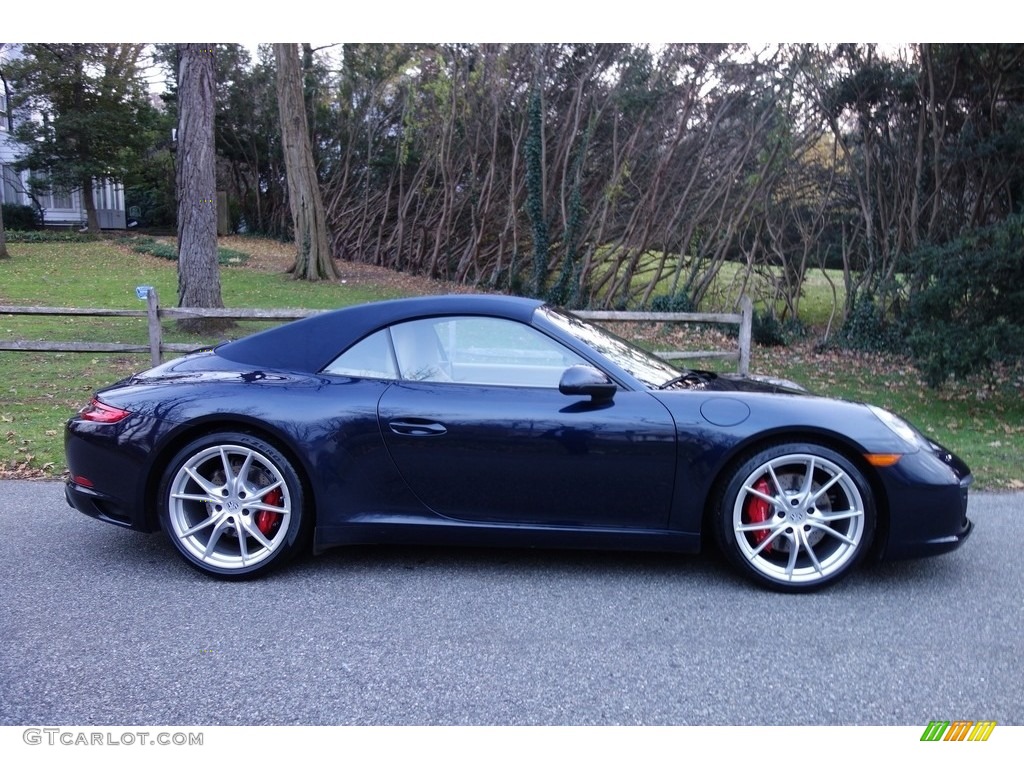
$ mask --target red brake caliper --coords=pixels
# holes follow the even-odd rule
[[[770,515],[771,505],[766,501],[756,496],[751,495],[747,502],[745,512],[749,523],[761,523],[767,521]],[[772,491],[766,478],[761,478],[751,487],[758,492],[770,496]],[[758,530],[751,532],[755,545],[761,544],[769,535],[769,530]],[[764,549],[765,553],[770,553],[773,545],[769,544]]]
[[[274,528],[276,524],[281,517],[280,513],[264,510],[259,510],[255,516],[255,521],[258,528],[265,536],[269,536]],[[261,501],[265,504],[279,507],[283,500],[283,495],[280,490],[275,488],[266,494]]]

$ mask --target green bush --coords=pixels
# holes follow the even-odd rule
[[[173,261],[177,261],[178,255],[175,245],[148,237],[129,237],[121,239],[122,243],[135,252]],[[244,263],[249,259],[247,254],[237,250],[226,248],[218,248],[218,262],[222,265],[236,266]]]
[[[682,290],[673,294],[665,294],[654,297],[651,302],[651,312],[695,312],[696,308],[690,295]]]
[[[909,347],[915,363],[930,386],[939,386],[951,376],[965,376],[1003,363],[1014,364],[1024,360],[1024,216],[1016,215],[992,226],[972,230],[942,247],[925,247],[912,254],[914,291],[911,295],[906,315]]]
[[[221,247],[218,250],[218,259],[220,264],[229,265],[238,265],[248,261],[248,254],[238,250]]]
[[[72,230],[37,230],[33,231],[22,231],[6,232],[6,238],[8,242],[27,243],[76,243],[95,242],[101,238],[100,236],[77,232]]]
[[[753,312],[751,334],[754,342],[761,346],[775,347],[788,346],[795,338],[806,336],[806,330],[799,320],[792,319],[784,321],[779,320],[775,313],[770,310],[764,313],[757,311]]]
[[[888,321],[870,294],[858,298],[837,335],[837,344],[843,348],[861,351],[900,353],[905,347],[900,327],[897,323]]]
[[[2,215],[5,231],[28,231],[41,229],[43,223],[42,212],[38,209],[28,205],[22,205],[5,202],[2,206]]]
[[[158,241],[150,237],[142,237],[140,238],[127,238],[124,242],[134,252],[153,256],[159,258],[175,261],[177,260],[177,251],[175,246],[164,242]]]

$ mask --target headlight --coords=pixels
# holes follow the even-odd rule
[[[893,432],[906,442],[916,448],[928,446],[928,441],[913,427],[901,418],[886,410],[876,406],[868,405],[868,409]]]

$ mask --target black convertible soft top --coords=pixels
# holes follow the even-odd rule
[[[480,315],[502,317],[528,323],[542,301],[516,297],[471,294],[425,297],[375,302],[327,312],[296,321],[220,345],[214,350],[221,358],[248,365],[312,373],[319,372],[343,350],[378,329],[401,321],[444,315]]]

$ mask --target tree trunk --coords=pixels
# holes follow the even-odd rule
[[[99,224],[94,195],[94,180],[90,177],[86,177],[82,179],[81,188],[82,201],[86,215],[86,221],[87,229],[90,234],[99,234],[101,230]]]
[[[339,273],[331,256],[323,204],[312,153],[297,49],[294,44],[273,44],[277,70],[277,96],[279,109],[283,150],[296,248],[296,260],[290,270],[296,279],[315,280],[338,278]]]
[[[0,207],[0,259],[5,259],[10,258],[6,245],[5,231],[4,227],[2,209]]]
[[[179,44],[178,141],[176,164],[179,299],[179,307],[222,308],[217,245],[214,128],[214,44]],[[224,326],[223,321],[202,320],[179,320],[179,326],[195,332],[214,332]]]

